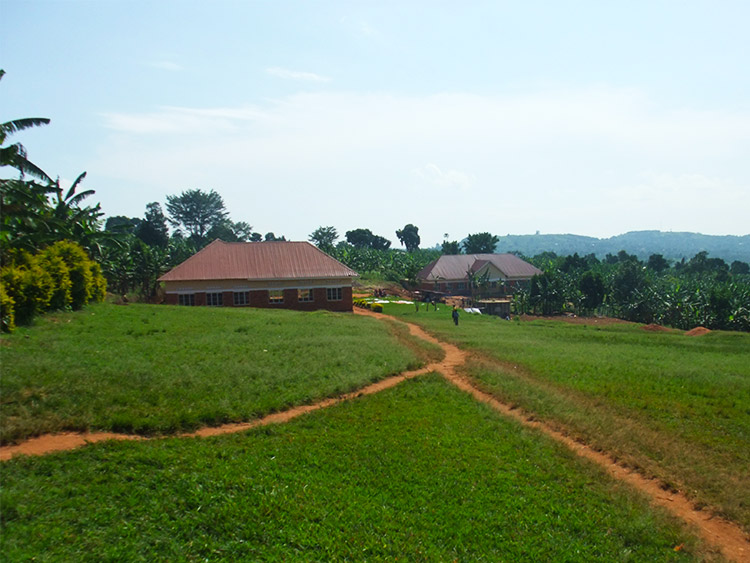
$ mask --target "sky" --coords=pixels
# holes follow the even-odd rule
[[[15,134],[9,141],[23,143],[31,160],[66,185],[86,170],[83,186],[96,192],[87,202],[100,203],[106,216],[143,217],[147,204],[190,189],[217,190],[232,218],[291,240],[306,240],[318,226],[334,226],[342,239],[346,231],[364,227],[400,246],[394,232],[410,223],[418,226],[423,248],[485,231],[495,234],[577,234],[603,238],[637,230],[686,231],[717,235],[750,235],[750,33],[750,2],[742,1],[442,1],[76,1],[0,0],[0,67],[7,72],[0,85],[0,122],[25,117],[49,117],[51,124]]]

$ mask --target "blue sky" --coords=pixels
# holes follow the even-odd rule
[[[582,2],[216,2],[28,1],[0,0],[0,65],[7,73],[0,85],[1,121],[37,115],[53,119],[50,125],[13,136],[25,145],[32,161],[64,182],[87,170],[84,187],[92,189],[107,215],[143,216],[147,204],[194,187],[221,193],[233,220],[249,222],[257,230],[304,241],[318,226],[335,226],[340,233],[362,226],[398,244],[394,231],[411,222],[420,228],[423,247],[486,230],[496,234],[571,233],[601,237],[647,229],[742,235],[750,233],[750,74],[748,70],[750,3],[717,1]]]

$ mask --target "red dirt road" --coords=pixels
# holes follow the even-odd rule
[[[667,492],[657,480],[650,479],[620,465],[605,453],[595,451],[586,445],[576,441],[485,393],[457,373],[456,368],[465,362],[466,354],[454,345],[440,341],[415,325],[406,322],[412,335],[441,346],[445,354],[441,362],[433,363],[423,368],[388,378],[357,391],[310,405],[305,405],[249,422],[223,425],[218,427],[206,427],[195,432],[179,435],[183,437],[202,437],[242,431],[255,427],[284,422],[313,411],[328,407],[360,396],[372,394],[392,387],[407,379],[435,371],[439,372],[451,383],[502,414],[540,431],[565,445],[577,454],[600,465],[613,477],[629,484],[647,495],[653,504],[663,507],[676,516],[695,527],[706,542],[718,548],[724,557],[731,561],[742,562],[750,561],[750,543],[747,536],[737,524],[715,516],[706,511],[695,509],[689,499],[679,492]],[[17,445],[0,447],[0,461],[5,461],[17,455],[39,455],[77,448],[90,443],[107,440],[143,440],[141,436],[123,435],[108,433],[64,433],[37,437]],[[384,319],[385,315],[355,308],[355,313]]]

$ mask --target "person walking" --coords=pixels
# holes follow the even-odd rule
[[[453,307],[452,316],[455,325],[458,326],[459,322],[459,314],[458,310],[456,306]]]

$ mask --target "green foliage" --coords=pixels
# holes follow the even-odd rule
[[[37,258],[38,262],[42,267],[52,278],[54,290],[49,303],[49,308],[55,310],[60,310],[68,308],[72,305],[72,283],[70,275],[70,270],[64,259],[60,256],[51,247],[41,252]]]
[[[399,240],[406,248],[407,252],[411,252],[418,249],[421,241],[418,231],[418,227],[412,224],[407,224],[404,228],[396,231],[396,235]]]
[[[383,305],[379,303],[372,303],[370,309],[374,312],[378,313],[382,313],[383,311]]]
[[[348,243],[358,249],[369,249],[377,251],[386,251],[390,246],[390,241],[381,236],[375,235],[368,229],[359,228],[346,232],[346,239]]]
[[[480,232],[482,233],[469,234],[462,244],[463,248],[465,254],[473,254],[494,253],[498,241],[498,237],[488,232]]]
[[[92,301],[102,301],[106,292],[106,282],[97,263],[90,260],[83,249],[76,244],[69,241],[60,241],[34,256],[22,250],[7,253],[7,263],[0,272],[5,294],[8,298],[4,303],[3,317],[14,318],[14,323],[3,321],[3,331],[10,332],[15,324],[28,324],[39,314],[48,310],[79,308]]]
[[[6,292],[5,283],[1,275],[0,278],[0,331],[9,333],[14,331],[16,327],[15,322],[15,302],[11,296]]]
[[[338,236],[337,230],[332,226],[325,227],[321,226],[309,235],[309,240],[319,248],[325,252],[330,253],[333,249]]]
[[[172,225],[184,227],[188,235],[202,242],[210,229],[228,217],[222,197],[213,189],[207,192],[197,189],[183,191],[180,195],[168,195],[166,206]]]
[[[441,255],[437,250],[419,249],[410,253],[395,249],[381,250],[374,250],[370,248],[358,248],[342,242],[329,252],[333,257],[362,275],[377,276],[381,279],[405,284],[410,286],[416,284],[418,274],[421,269]]]
[[[460,254],[460,247],[458,241],[452,241],[444,240],[441,246],[441,253],[447,255],[456,255]]]
[[[166,247],[169,241],[169,236],[167,224],[167,220],[158,202],[152,202],[147,205],[144,219],[140,221],[135,231],[135,235],[146,244],[151,246]]]

